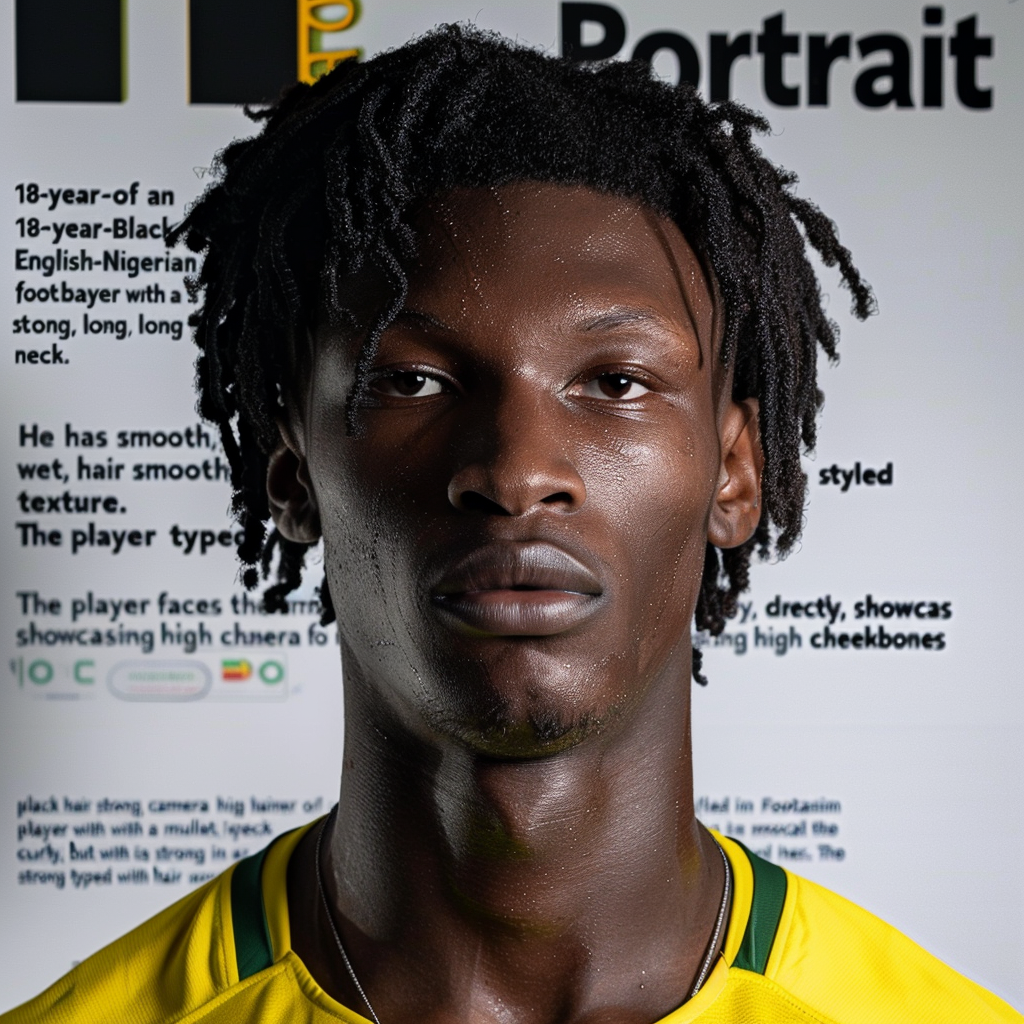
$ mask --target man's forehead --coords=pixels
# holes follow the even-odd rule
[[[458,188],[424,205],[415,220],[418,237],[417,257],[409,275],[410,295],[427,300],[452,287],[453,278],[477,296],[489,288],[514,285],[517,279],[536,279],[539,267],[546,285],[568,306],[579,300],[579,289],[589,287],[632,293],[637,309],[647,302],[667,308],[675,307],[690,320],[702,341],[714,337],[715,304],[702,263],[675,223],[640,201],[579,186],[532,182],[518,182],[495,188]]]
[[[670,243],[675,260],[686,262],[697,258],[677,225],[642,201],[580,185],[518,180],[504,185],[484,188],[458,187],[423,204],[414,218],[422,254],[444,250],[476,250],[494,253],[518,246],[525,235],[534,251],[558,251],[570,248],[579,259],[618,247],[641,250],[646,242],[649,247],[660,234]]]

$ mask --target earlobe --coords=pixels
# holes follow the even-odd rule
[[[279,532],[287,539],[298,543],[313,544],[319,540],[321,534],[319,513],[314,493],[309,479],[308,466],[304,458],[296,454],[288,444],[283,441],[270,456],[267,474],[267,493],[272,516]]]
[[[759,524],[762,509],[760,500],[763,459],[758,423],[758,401],[752,397],[739,402],[731,401],[723,415],[720,431],[722,452],[718,484],[709,520],[708,541],[722,549],[738,547],[750,539]]]

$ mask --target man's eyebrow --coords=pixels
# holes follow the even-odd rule
[[[452,332],[453,328],[437,317],[427,312],[406,307],[403,307],[395,316],[395,322],[404,321],[411,321],[421,325],[425,325],[448,332]]]
[[[674,327],[673,322],[667,317],[660,313],[645,307],[617,307],[590,319],[584,320],[577,325],[584,331],[607,330],[638,323],[654,323],[661,326]]]
[[[577,328],[587,332],[594,331],[611,330],[632,324],[650,323],[673,329],[678,325],[671,318],[651,308],[640,306],[618,306],[591,318],[582,320],[577,324]],[[395,316],[394,322],[409,322],[449,333],[456,333],[455,329],[438,317],[428,312],[404,306]],[[696,333],[692,320],[688,317],[689,326]]]

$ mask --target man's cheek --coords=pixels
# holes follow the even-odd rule
[[[702,507],[687,508],[687,502],[677,490],[662,496],[666,499],[650,509],[646,516],[632,516],[630,549],[627,556],[629,576],[634,586],[640,588],[649,600],[656,600],[658,608],[690,603],[692,591],[702,575],[706,544],[707,514]]]

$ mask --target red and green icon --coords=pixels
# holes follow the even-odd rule
[[[221,666],[222,674],[222,679],[227,682],[242,682],[247,680],[252,676],[253,668],[251,662],[245,659],[224,659]]]

